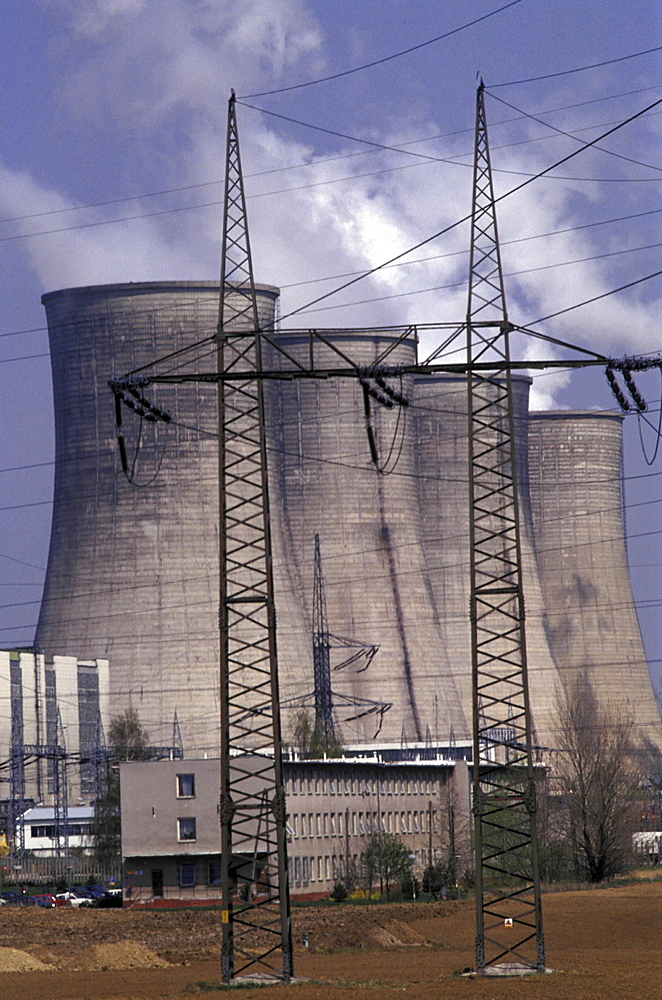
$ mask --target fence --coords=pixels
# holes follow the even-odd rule
[[[9,885],[28,883],[51,884],[62,879],[68,884],[98,883],[103,884],[114,883],[121,886],[121,872],[119,868],[104,869],[91,857],[70,858],[62,857],[24,858],[20,864],[11,865],[9,857],[0,858],[0,870],[2,884]]]

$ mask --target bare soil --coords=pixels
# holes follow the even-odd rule
[[[657,1000],[662,997],[662,882],[642,881],[626,886],[546,894],[543,903],[547,960],[554,973],[518,979],[459,978],[457,973],[474,964],[474,907],[472,901],[293,907],[293,929],[297,983],[242,989],[241,996],[268,999],[289,992],[295,1000],[336,1000],[357,993],[362,1000],[391,997],[394,993],[424,1000],[605,1000]],[[220,911],[37,910],[7,906],[0,908],[0,996],[18,1000],[108,1000],[212,998],[228,991],[220,987]],[[308,934],[309,948],[302,947],[302,935]]]

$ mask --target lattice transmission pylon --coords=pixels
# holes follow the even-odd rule
[[[496,964],[517,965],[542,972],[545,965],[537,849],[531,713],[529,705],[515,442],[512,397],[509,335],[512,330],[506,311],[489,152],[483,85],[481,81],[477,96],[467,333],[470,493],[471,600],[474,765],[473,798],[476,860],[476,970],[483,973]],[[488,371],[473,366],[484,362],[494,362]]]
[[[223,909],[222,975],[225,983],[245,972],[258,972],[288,981],[292,975],[292,949],[286,845],[285,806],[281,759],[281,738],[265,434],[260,323],[253,274],[233,92],[229,102],[218,340],[218,371],[225,377],[219,382],[220,552],[221,854]]]

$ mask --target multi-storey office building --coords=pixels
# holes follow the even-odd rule
[[[454,856],[458,870],[470,867],[469,802],[469,770],[466,760],[425,759],[386,762],[379,757],[284,761],[288,820],[288,858],[291,893],[296,896],[328,896],[337,880],[361,874],[361,857],[374,833],[386,832],[398,835],[410,850],[418,876],[430,861]],[[123,872],[126,903],[157,905],[183,900],[209,901],[220,897],[220,826],[218,812],[219,760],[183,760],[179,761],[127,762],[120,764]],[[235,859],[235,865],[247,872],[262,860],[249,854]]]

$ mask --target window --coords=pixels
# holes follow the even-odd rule
[[[178,840],[181,842],[191,842],[196,840],[196,821],[195,817],[180,817],[177,822],[178,824]]]
[[[217,861],[210,861],[208,864],[208,885],[221,885],[221,864]]]
[[[177,798],[195,798],[195,774],[177,774]]]
[[[185,887],[196,886],[196,868],[195,863],[186,863],[182,862],[179,867],[180,871],[180,886]]]
[[[39,826],[31,826],[31,836],[37,838],[55,838],[55,827],[51,825],[41,825]]]

